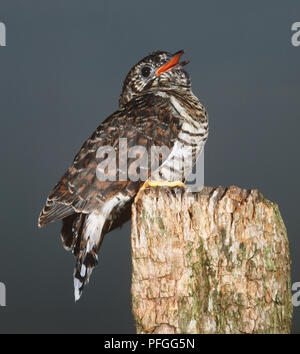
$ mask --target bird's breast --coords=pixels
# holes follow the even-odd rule
[[[179,131],[178,140],[184,145],[191,146],[197,149],[199,153],[200,153],[207,139],[208,135],[208,119],[207,114],[204,108],[195,96],[192,93],[191,99],[182,99],[180,100],[172,95],[171,99],[171,103],[173,107],[174,113],[178,115],[181,119],[181,127]]]
[[[155,173],[154,179],[159,180],[175,181],[178,180],[185,180],[191,172],[194,165],[204,146],[208,136],[208,120],[206,112],[204,108],[192,93],[191,100],[183,98],[181,99],[172,95],[170,101],[174,115],[180,118],[180,127],[178,135],[171,152],[169,156]]]

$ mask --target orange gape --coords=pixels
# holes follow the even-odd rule
[[[167,63],[161,67],[156,71],[156,76],[158,76],[162,73],[166,71],[176,65],[177,65],[181,56],[184,52],[185,51],[181,51],[176,55]]]

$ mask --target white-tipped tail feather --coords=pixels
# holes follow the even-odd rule
[[[88,282],[93,269],[98,264],[98,257],[97,253],[100,247],[104,234],[103,230],[106,223],[110,218],[112,210],[116,207],[122,206],[131,198],[120,193],[105,203],[103,205],[100,212],[96,211],[86,216],[82,230],[81,237],[79,241],[77,257],[74,273],[74,290],[75,302],[79,299],[82,293],[84,287]]]
[[[76,264],[74,272],[74,290],[75,302],[80,298],[83,288],[89,282],[89,278],[92,272],[93,268],[97,265],[98,261],[97,253],[101,243],[102,237],[102,231],[106,220],[105,216],[97,212],[93,212],[86,218],[84,226],[80,243],[80,250],[78,255]]]

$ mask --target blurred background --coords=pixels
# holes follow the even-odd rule
[[[6,47],[0,47],[1,191],[0,281],[7,286],[7,307],[0,307],[0,333],[135,333],[130,304],[131,269],[130,256],[130,224],[107,235],[100,252],[100,264],[95,270],[81,300],[75,305],[73,295],[73,275],[74,257],[63,249],[59,236],[60,222],[52,223],[41,230],[37,230],[37,218],[48,194],[70,164],[84,141],[106,117],[117,109],[122,82],[130,68],[148,53],[158,49],[174,52],[183,48],[190,63],[186,69],[191,73],[193,90],[208,111],[210,120],[210,133],[205,152],[205,184],[210,186],[235,185],[246,188],[257,188],[270,200],[277,202],[288,231],[292,261],[292,282],[300,281],[299,194],[299,184],[300,76],[299,70],[300,47],[291,46],[292,24],[300,20],[300,0],[278,1],[214,1],[144,1],[54,0],[42,1],[0,0],[0,21],[6,25]],[[294,307],[293,333],[300,333],[300,307]]]

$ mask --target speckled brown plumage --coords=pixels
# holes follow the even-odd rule
[[[151,146],[168,146],[170,153],[179,144],[191,145],[196,148],[194,155],[198,156],[206,140],[208,132],[207,115],[205,110],[191,91],[189,76],[182,68],[180,63],[157,76],[157,69],[163,67],[173,56],[166,52],[156,52],[143,59],[130,71],[125,80],[120,98],[120,108],[103,122],[83,145],[75,157],[72,164],[49,195],[39,218],[39,227],[51,222],[62,218],[63,224],[61,235],[64,246],[67,250],[72,250],[77,259],[74,275],[75,285],[75,299],[79,298],[84,286],[88,282],[91,271],[98,261],[97,254],[105,233],[121,225],[130,218],[130,207],[143,181],[122,180],[108,181],[100,181],[97,177],[96,170],[100,160],[96,151],[103,146],[109,146],[115,149],[117,160],[126,158],[128,167],[136,158],[125,157],[124,151],[119,152],[119,145],[120,139],[127,139],[127,152],[134,146],[143,146],[146,152],[150,153]],[[127,171],[120,170],[122,163],[109,173],[116,173],[116,176]],[[167,161],[169,154],[161,162],[170,170]],[[149,158],[147,176],[150,177],[151,163]],[[141,73],[150,71],[153,73],[143,78]],[[159,176],[164,178],[165,170],[160,170]],[[182,132],[183,126],[189,130]]]

